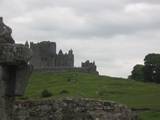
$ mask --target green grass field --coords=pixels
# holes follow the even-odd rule
[[[160,85],[152,83],[144,83],[120,78],[116,78],[105,76],[99,76],[91,74],[81,73],[76,72],[54,73],[40,73],[36,72],[38,73],[33,73],[29,81],[25,96],[26,97],[30,99],[40,99],[41,97],[41,93],[45,88],[53,94],[52,98],[74,97],[94,98],[95,99],[109,100],[128,105],[131,108],[147,108],[153,111],[144,112],[140,112],[140,119],[143,120],[160,120]]]

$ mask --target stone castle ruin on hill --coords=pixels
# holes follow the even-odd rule
[[[60,49],[58,53],[57,54],[56,44],[55,42],[45,41],[41,41],[43,42],[36,43],[30,42],[30,45],[27,41],[25,44],[25,46],[31,49],[33,54],[31,59],[30,62],[34,67],[34,70],[43,71],[53,71],[57,72],[66,71],[78,71],[82,72],[93,73],[98,74],[97,69],[97,65],[96,67],[95,62],[91,62],[88,60],[85,62],[83,63],[82,61],[81,67],[74,67],[74,56],[73,51],[72,49],[67,52],[68,53],[63,53],[62,49],[61,51]]]

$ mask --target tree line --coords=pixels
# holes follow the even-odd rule
[[[160,83],[160,54],[151,53],[153,54],[149,54],[145,56],[144,61],[144,65],[140,64],[138,64],[134,66],[130,76],[129,75],[129,79],[138,80],[138,81],[151,82]]]

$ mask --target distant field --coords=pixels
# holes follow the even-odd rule
[[[151,83],[143,83],[119,78],[115,78],[106,76],[99,76],[90,74],[74,72],[56,73],[43,73],[39,72],[41,73],[33,73],[30,79],[29,84],[26,91],[25,97],[29,98],[30,99],[37,99],[41,98],[41,92],[45,89],[46,89],[51,92],[52,92],[54,98],[73,97],[77,97],[92,98],[97,99],[110,100],[125,104],[129,106],[131,108],[146,108],[152,110],[153,112],[149,111],[140,113],[141,120],[160,120],[160,85],[155,84]]]

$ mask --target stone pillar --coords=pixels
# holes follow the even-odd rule
[[[29,48],[23,45],[19,44],[15,44],[15,43],[11,36],[12,31],[11,28],[10,28],[3,23],[3,20],[0,16],[0,119],[3,120],[13,120],[13,107],[15,99],[15,96],[19,96],[23,95],[27,84],[27,82],[32,71],[32,66],[27,62],[30,60],[31,56],[31,52]]]
[[[5,86],[2,76],[2,67],[0,67],[0,118],[4,119],[2,120],[8,120],[6,119],[5,110]]]

